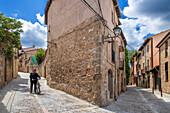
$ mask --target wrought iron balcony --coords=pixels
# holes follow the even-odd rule
[[[145,74],[145,69],[142,69],[141,72],[143,74]]]
[[[120,45],[119,48],[119,52],[124,52],[124,48],[123,45]]]
[[[120,70],[124,70],[124,59],[120,59],[119,64],[119,68]]]
[[[145,69],[146,72],[149,72],[149,66],[146,66]]]

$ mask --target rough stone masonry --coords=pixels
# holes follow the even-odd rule
[[[100,37],[101,39],[101,21],[98,20],[98,18],[94,17],[81,24],[74,29],[66,33],[62,36],[55,40],[53,42],[57,43],[57,47],[53,46],[50,49],[50,58],[48,59],[51,59],[49,67],[51,70],[50,69],[51,80],[48,82],[51,87],[56,88],[83,99],[90,101],[94,103],[99,104],[100,100],[100,82],[101,76],[100,55],[100,49],[98,44],[99,40]]]

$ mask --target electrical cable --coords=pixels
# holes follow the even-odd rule
[[[88,4],[86,0],[81,0],[94,14],[95,12],[95,16],[96,15],[101,19],[104,21],[107,21],[105,19],[98,14],[96,10],[93,10],[95,9],[91,7],[90,4]]]
[[[103,15],[101,7],[101,2],[100,4],[101,0],[98,0],[98,2],[99,8],[102,16],[103,18]]]

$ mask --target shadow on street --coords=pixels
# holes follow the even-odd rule
[[[120,113],[146,113],[169,113],[170,109],[170,100],[167,102],[166,103],[163,99],[159,98],[150,92],[149,93],[149,89],[137,87],[128,86],[127,91],[125,93],[120,95],[119,99],[111,104],[111,105],[104,108],[102,108],[113,112]]]
[[[19,92],[24,93],[29,91],[28,84],[28,79],[21,78],[20,76],[16,79],[15,79],[9,83],[3,88],[0,90],[0,113],[10,113],[12,108],[13,100],[14,102],[16,92]]]

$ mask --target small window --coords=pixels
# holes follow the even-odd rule
[[[143,51],[143,57],[144,55],[144,49]]]
[[[169,56],[168,55],[168,39],[165,43],[165,57]]]
[[[147,61],[147,65],[149,68],[149,58]]]
[[[50,47],[49,50],[49,55],[51,52],[50,51]]]
[[[112,18],[112,23],[115,24],[115,15],[113,11],[111,12]]]
[[[149,45],[147,45],[147,52],[149,52]]]
[[[168,62],[166,62],[165,65],[165,81],[167,82],[169,80],[168,77]]]
[[[50,24],[48,27],[48,32],[50,32]]]

